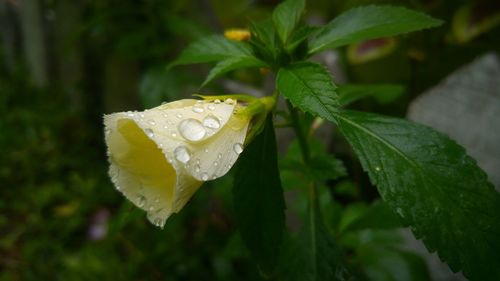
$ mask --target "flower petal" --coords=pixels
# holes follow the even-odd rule
[[[236,161],[242,151],[242,145],[244,142],[246,137],[248,126],[248,122],[246,122],[241,126],[234,127],[229,124],[223,128],[219,133],[198,147],[193,149],[191,165],[186,165],[187,172],[196,179],[202,181],[213,180],[226,174]]]
[[[148,212],[148,219],[157,226],[163,226],[166,220],[171,214],[180,210],[204,181],[217,178],[226,174],[238,157],[242,149],[241,145],[245,139],[249,120],[233,116],[237,102],[229,99],[224,102],[216,101],[212,102],[192,100],[182,100],[170,103],[142,112],[132,112],[118,113],[105,116],[106,136],[110,159],[110,175],[115,186],[134,204]]]
[[[114,184],[132,203],[154,215],[149,215],[152,219],[154,224],[160,225],[170,216],[173,211],[173,204],[175,196],[175,187],[177,184],[177,173],[173,166],[168,162],[163,153],[158,147],[133,120],[129,119],[121,113],[105,116],[106,131],[106,142],[108,146],[111,164],[109,173]]]

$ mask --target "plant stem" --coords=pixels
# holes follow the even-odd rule
[[[294,129],[297,139],[298,139],[304,163],[307,167],[310,163],[310,153],[307,135],[304,133],[302,125],[301,127],[299,116],[297,111],[289,101],[287,101],[287,105],[290,112],[291,120],[291,124]],[[312,216],[316,216],[316,210],[318,210],[318,202],[317,187],[316,182],[312,181],[309,186],[309,190],[308,194],[311,214]]]
[[[299,117],[297,111],[289,101],[287,101],[287,104],[290,114],[292,126],[295,132],[296,136],[298,140],[302,155],[303,160],[305,165],[309,165],[310,159],[310,153],[307,138],[300,123]]]

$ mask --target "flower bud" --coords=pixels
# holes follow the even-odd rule
[[[146,211],[148,219],[157,226],[163,227],[167,218],[173,213],[179,212],[204,181],[216,179],[226,174],[235,162],[242,151],[251,117],[234,113],[242,107],[233,99],[207,101],[203,100],[186,99],[169,103],[141,112],[122,112],[104,116],[105,130],[105,139],[108,149],[110,164],[109,174],[114,185],[121,192],[136,206]]]

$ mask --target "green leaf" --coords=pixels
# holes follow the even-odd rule
[[[310,62],[297,62],[279,70],[277,78],[277,89],[295,106],[306,112],[308,112],[315,116],[319,116],[335,123],[334,115],[339,111],[339,105],[337,99],[336,87],[332,81],[329,72],[323,65]]]
[[[175,61],[170,64],[169,67],[177,65],[192,64],[212,62],[237,57],[247,57],[252,56],[252,52],[250,46],[244,42],[232,41],[220,35],[211,35],[213,36],[204,37],[193,43],[188,46]]]
[[[355,216],[349,215],[354,212],[346,212],[343,217],[339,229],[340,233],[347,232],[365,229],[388,229],[402,227],[399,217],[397,216],[385,202],[381,201],[376,201],[368,207],[362,208],[362,210],[356,210]]]
[[[339,101],[340,105],[344,107],[350,104],[363,98],[371,96],[375,98],[380,104],[385,104],[389,103],[399,97],[403,94],[405,89],[403,86],[395,84],[349,84],[340,86],[337,90],[339,97]]]
[[[297,24],[300,20],[305,8],[305,0],[286,0],[277,6],[272,15],[272,19],[277,32],[280,38],[282,43],[285,44],[290,35],[294,30]]]
[[[310,164],[305,165],[302,159],[300,146],[297,140],[292,141],[289,146],[286,156],[281,159],[279,165],[280,169],[294,172],[304,176],[309,179],[318,182],[329,180],[334,180],[347,175],[347,172],[343,162],[327,152],[324,146],[320,141],[311,138],[309,145],[311,156]]]
[[[466,276],[472,280],[500,280],[500,194],[495,191],[492,184],[488,182],[486,174],[479,168],[474,160],[468,156],[463,148],[444,135],[422,125],[400,119],[359,112],[345,111],[336,115],[338,125],[360,159],[364,169],[368,171],[371,181],[376,185],[382,197],[397,214],[402,217],[404,225],[410,225],[415,236],[423,241],[431,252],[436,250],[441,259],[447,262],[453,271],[462,270]]]
[[[273,124],[271,115],[269,115],[264,129],[244,150],[238,162],[234,179],[233,196],[236,222],[243,240],[262,270],[268,274],[272,272],[277,263],[280,252],[284,227],[284,213],[285,205],[277,162],[277,150]]]
[[[251,35],[250,42],[249,42],[252,46],[257,57],[262,60],[270,64],[275,64],[278,58],[280,51],[278,47],[278,40],[276,35],[276,31],[271,20],[270,19],[259,22],[252,22],[250,26]]]
[[[347,280],[346,276],[348,273],[345,267],[340,249],[338,248],[324,224],[322,220],[317,207],[310,206],[308,212],[308,216],[302,228],[299,236],[295,239],[289,239],[286,244],[285,253],[286,260],[280,266],[280,272],[282,276],[277,280],[303,281],[332,280]]]
[[[210,82],[226,73],[237,69],[253,67],[263,67],[267,64],[252,56],[246,56],[244,57],[235,57],[224,60],[220,62],[212,69],[203,83],[201,87],[203,87]]]
[[[317,181],[334,180],[347,175],[347,172],[343,162],[333,156],[333,155],[324,154],[312,157],[308,167],[309,173],[313,179]]]
[[[442,21],[433,18],[423,13],[407,9],[402,7],[386,6],[379,6],[372,5],[352,9],[342,14],[323,27],[316,37],[311,41],[309,54],[313,54],[329,48],[334,48],[366,40],[384,37],[388,37],[441,25]]]
[[[316,27],[306,25],[302,25],[294,32],[288,40],[288,42],[285,47],[288,52],[292,52],[297,46],[303,42],[310,36],[319,29]]]

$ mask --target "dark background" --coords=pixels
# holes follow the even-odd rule
[[[148,108],[196,93],[209,68],[205,65],[182,67],[167,71],[165,66],[175,58],[188,43],[202,36],[233,27],[246,27],[250,21],[267,17],[279,1],[211,0],[163,1],[101,0],[0,0],[0,280],[259,280],[257,269],[242,244],[231,217],[231,175],[204,185],[181,212],[169,219],[163,231],[148,223],[143,212],[134,207],[115,191],[107,176],[107,163],[103,137],[102,117],[104,113]],[[383,104],[374,99],[363,100],[353,105],[359,109],[375,111],[390,115],[403,116],[410,101],[423,91],[434,85],[455,69],[488,50],[499,50],[499,27],[492,28],[466,42],[457,42],[451,24],[454,13],[468,3],[477,3],[477,20],[487,16],[492,9],[486,7],[495,1],[329,1],[323,0],[307,3],[306,21],[316,24],[324,23],[344,10],[357,5],[377,3],[393,3],[424,11],[447,22],[441,27],[397,38],[397,45],[389,54],[363,64],[351,64],[341,48],[336,67],[342,70],[335,74],[336,82],[367,83],[396,83],[405,86],[405,93]],[[353,180],[341,183],[356,189],[337,196],[341,204],[373,200],[377,196],[354,159],[349,157],[341,143],[334,149],[345,161]],[[271,80],[257,70],[236,71],[206,88],[203,93],[227,93],[246,90],[248,85],[259,90]],[[296,184],[283,177],[284,186]],[[328,63],[328,55],[317,59]]]

